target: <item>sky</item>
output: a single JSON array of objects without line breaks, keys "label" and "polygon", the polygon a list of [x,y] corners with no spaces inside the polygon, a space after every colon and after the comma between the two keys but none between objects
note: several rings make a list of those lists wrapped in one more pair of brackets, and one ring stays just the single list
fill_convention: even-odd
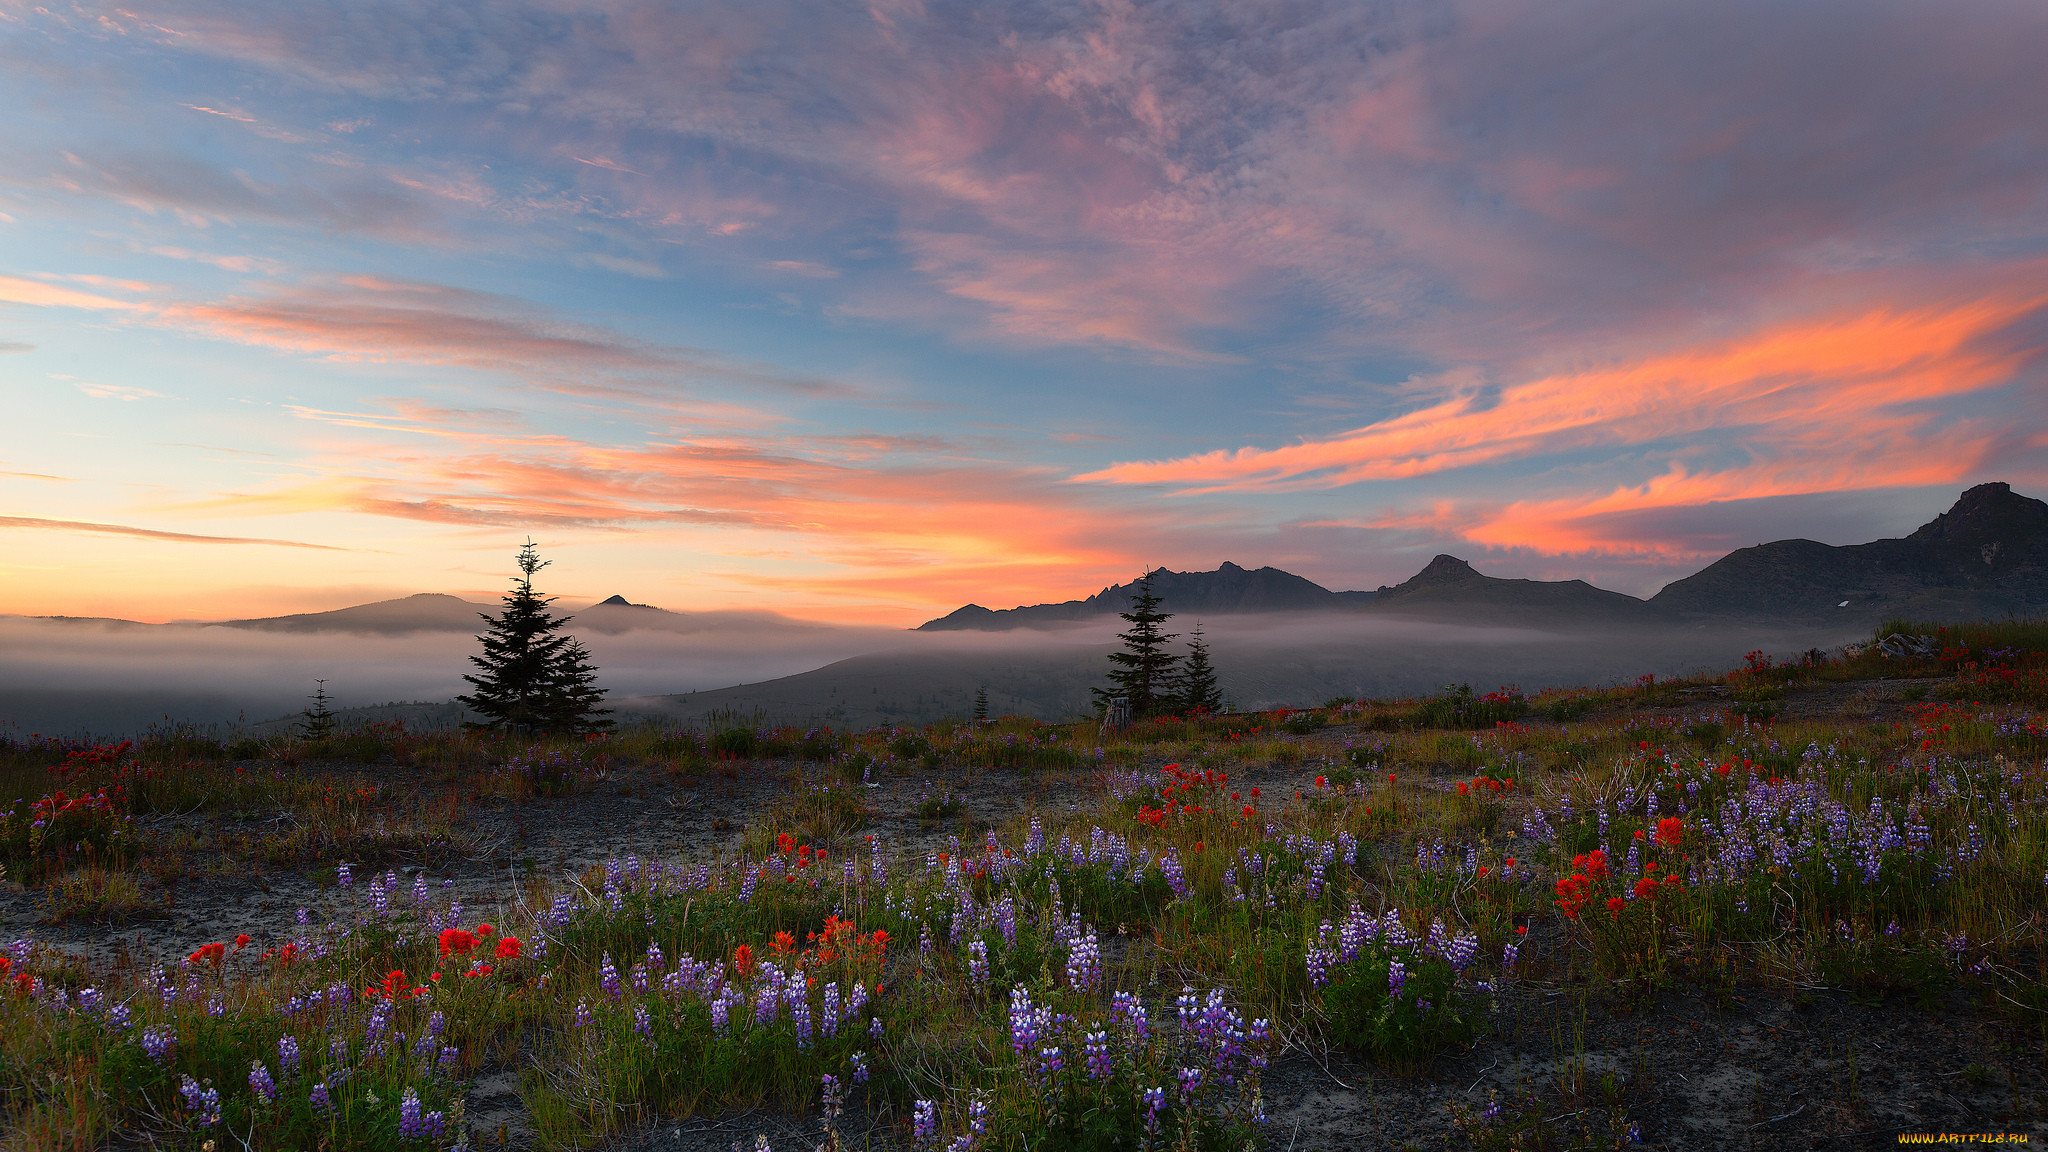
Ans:
[{"label": "sky", "polygon": [[1979,481],[2048,496],[2048,81],[2048,9],[2037,4],[1509,2],[875,3],[156,2],[101,7],[0,5],[0,613],[203,619],[317,610],[424,591],[493,596],[529,536],[553,562],[540,585],[570,601],[614,594],[676,610],[746,608],[847,623],[907,627],[971,601],[994,607],[1078,597],[1152,567],[1279,566],[1339,590],[1396,583],[1447,551],[1494,575],[1576,579],[1643,596],[1734,548],[1794,536],[1841,544],[1908,533]]}]

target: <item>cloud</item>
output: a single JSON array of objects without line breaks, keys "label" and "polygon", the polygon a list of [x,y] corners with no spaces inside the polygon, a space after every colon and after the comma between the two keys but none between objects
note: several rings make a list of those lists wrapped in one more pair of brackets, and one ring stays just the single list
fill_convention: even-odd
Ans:
[{"label": "cloud", "polygon": [[350,361],[459,366],[571,392],[640,385],[759,388],[799,396],[848,395],[851,389],[835,381],[732,359],[714,352],[641,340],[610,328],[568,320],[512,297],[414,281],[357,275],[209,302],[166,298],[132,302],[20,278],[0,276],[0,302],[132,313],[148,323],[180,327],[238,343]]},{"label": "cloud", "polygon": [[112,399],[131,402],[142,398],[162,398],[164,394],[153,390],[137,386],[110,385],[87,382],[77,382],[73,385],[86,395],[98,399]]},{"label": "cloud", "polygon": [[63,163],[39,179],[16,174],[13,182],[39,184],[72,195],[104,196],[148,213],[169,213],[196,223],[309,225],[341,232],[368,233],[406,242],[446,245],[452,238],[433,210],[417,196],[402,194],[391,181],[370,173],[326,172],[320,181],[296,178],[262,179],[246,171],[231,170],[192,154],[154,150],[138,150],[115,154],[62,153]]},{"label": "cloud", "polygon": [[95,310],[126,311],[138,307],[130,302],[16,277],[0,276],[0,303],[22,304],[40,307],[62,307]]},{"label": "cloud", "polygon": [[[1714,437],[1740,437],[1730,449],[1758,464],[1780,459],[1779,475],[1818,485],[1897,483],[1867,467],[1871,452],[1927,461],[1930,442],[1965,453],[1941,457],[1946,479],[1965,469],[2004,434],[1999,421],[1960,419],[1942,405],[2012,385],[2038,350],[1992,339],[2043,314],[2048,298],[2017,292],[2003,296],[1819,316],[1627,361],[1558,372],[1503,386],[1484,397],[1455,396],[1341,435],[1278,448],[1221,450],[1169,461],[1122,463],[1077,477],[1083,481],[1176,485],[1186,491],[1291,491],[1417,477],[1583,453],[1655,447],[1668,457]],[[1709,498],[1771,494],[1774,481],[1729,479],[1722,486],[1756,491],[1715,490]],[[1700,491],[1698,469],[1686,469],[1668,484]],[[1745,469],[1720,469],[1716,475],[1745,476]]]},{"label": "cloud", "polygon": [[171,532],[119,525],[30,517],[0,516],[0,528],[37,529],[137,537],[183,542],[219,544],[256,544],[321,550],[346,551],[351,549],[294,541],[263,538],[218,536]]},{"label": "cloud", "polygon": [[844,394],[848,389],[836,382],[734,360],[715,353],[640,340],[615,330],[565,320],[510,297],[432,284],[354,276],[324,285],[309,285],[266,295],[163,307],[161,317],[223,339],[344,360],[460,366],[570,391],[602,389],[605,381],[765,388],[796,395]]},{"label": "cloud", "polygon": [[35,351],[37,346],[31,344],[11,341],[0,341],[0,354],[25,353]]}]

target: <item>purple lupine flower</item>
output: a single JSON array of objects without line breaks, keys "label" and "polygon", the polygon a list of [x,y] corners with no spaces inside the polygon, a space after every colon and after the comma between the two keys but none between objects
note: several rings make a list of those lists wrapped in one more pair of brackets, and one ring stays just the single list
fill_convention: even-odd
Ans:
[{"label": "purple lupine flower", "polygon": [[819,1033],[821,1037],[829,1039],[835,1035],[841,1016],[841,999],[839,987],[836,982],[828,982],[822,991],[822,1013],[819,1022]]},{"label": "purple lupine flower", "polygon": [[1149,1038],[1149,1019],[1142,1001],[1133,993],[1118,991],[1113,994],[1112,1009],[1112,1018],[1122,1023],[1134,1045],[1143,1045]]},{"label": "purple lupine flower", "polygon": [[930,1144],[937,1136],[937,1123],[936,1106],[931,1100],[915,1100],[913,1107],[913,1136],[914,1144],[921,1147]]},{"label": "purple lupine flower", "polygon": [[609,997],[617,998],[622,994],[617,971],[610,956],[607,952],[602,958],[599,971],[601,988]]},{"label": "purple lupine flower", "polygon": [[635,1021],[634,1032],[645,1040],[652,1047],[653,1043],[651,1014],[645,1004],[636,1004],[634,1008],[634,1015]]},{"label": "purple lupine flower", "polygon": [[273,1102],[277,1094],[276,1086],[270,1072],[262,1062],[252,1060],[248,1080],[251,1090],[266,1104]]},{"label": "purple lupine flower", "polygon": [[342,862],[337,865],[337,887],[348,888],[352,883],[352,877],[349,863]]},{"label": "purple lupine flower", "polygon": [[444,1076],[454,1071],[461,1055],[461,1050],[458,1046],[449,1045],[441,1048],[436,1065],[436,1070]]},{"label": "purple lupine flower", "polygon": [[809,1049],[812,1039],[812,1015],[802,978],[791,982],[785,995],[796,1034],[798,1047]]},{"label": "purple lupine flower", "polygon": [[1176,900],[1184,898],[1187,892],[1184,868],[1177,854],[1177,849],[1170,847],[1159,861],[1162,873],[1169,884]]},{"label": "purple lupine flower", "polygon": [[828,1128],[835,1123],[843,1107],[845,1096],[844,1089],[833,1075],[826,1073],[821,1076],[822,1108],[825,1114],[825,1121]]},{"label": "purple lupine flower", "polygon": [[665,965],[665,956],[658,943],[650,941],[645,958],[646,965],[653,971],[660,971]]},{"label": "purple lupine flower", "polygon": [[1176,1078],[1181,1098],[1184,1106],[1190,1106],[1202,1083],[1204,1075],[1200,1069],[1184,1067],[1178,1071]]},{"label": "purple lupine flower", "polygon": [[329,1058],[332,1063],[339,1064],[346,1060],[348,1049],[346,1037],[336,1036],[330,1039],[329,1052]]},{"label": "purple lupine flower", "polygon": [[1454,970],[1461,971],[1472,963],[1477,951],[1479,943],[1477,934],[1467,932],[1457,934],[1450,942],[1446,955]]},{"label": "purple lupine flower", "polygon": [[1112,1071],[1112,1060],[1106,1031],[1099,1030],[1086,1035],[1084,1042],[1086,1064],[1089,1077],[1095,1080],[1103,1080],[1108,1078]]},{"label": "purple lupine flower", "polygon": [[1042,1034],[1050,1030],[1053,1022],[1051,1009],[1033,1006],[1028,990],[1020,985],[1014,988],[1011,995],[1009,1014],[1011,1045],[1015,1053],[1021,1055],[1032,1049]]},{"label": "purple lupine flower", "polygon": [[195,1122],[202,1127],[216,1125],[221,1121],[220,1093],[209,1086],[203,1087],[188,1074],[182,1077],[180,1091],[184,1098],[187,1109],[195,1113]]},{"label": "purple lupine flower", "polygon": [[1337,953],[1318,947],[1312,946],[1306,950],[1304,959],[1305,967],[1312,987],[1320,989],[1329,983],[1329,969],[1337,962]]},{"label": "purple lupine flower", "polygon": [[175,1028],[169,1025],[146,1027],[140,1036],[140,1044],[147,1056],[158,1064],[167,1062],[177,1041],[177,1034]]},{"label": "purple lupine flower", "polygon": [[968,942],[967,949],[969,955],[967,965],[970,979],[977,991],[984,989],[988,975],[987,947],[984,941],[975,939]]},{"label": "purple lupine flower", "polygon": [[574,1026],[579,1029],[589,1028],[593,1022],[592,1016],[586,999],[579,999],[574,1014]]},{"label": "purple lupine flower", "polygon": [[1144,1090],[1141,1095],[1141,1100],[1146,1110],[1145,1129],[1148,1134],[1157,1134],[1159,1130],[1158,1116],[1166,1108],[1166,1095],[1163,1087],[1152,1087]]},{"label": "purple lupine flower", "polygon": [[124,1030],[131,1024],[131,1011],[126,1003],[117,1003],[112,1005],[106,1010],[105,1023],[110,1030]]},{"label": "purple lupine flower", "polygon": [[1049,1046],[1040,1050],[1040,1065],[1043,1072],[1048,1075],[1056,1074],[1064,1068],[1064,1060],[1061,1048],[1057,1046]]},{"label": "purple lupine flower", "polygon": [[301,1053],[299,1044],[295,1037],[288,1034],[281,1037],[278,1042],[278,1049],[281,1072],[288,1077],[297,1076],[301,1063]]},{"label": "purple lupine flower", "polygon": [[648,967],[645,962],[639,962],[634,965],[630,971],[630,980],[634,991],[638,994],[646,994],[649,989],[649,980]]},{"label": "purple lupine flower", "polygon": [[869,1077],[869,1071],[866,1054],[860,1052],[854,1052],[848,1057],[850,1069],[848,1079],[850,1083],[857,1085],[866,1083]]},{"label": "purple lupine flower", "polygon": [[1399,998],[1406,981],[1406,968],[1401,960],[1392,960],[1389,964],[1388,978],[1390,998]]},{"label": "purple lupine flower", "polygon": [[1512,971],[1518,959],[1519,947],[1516,941],[1510,940],[1504,944],[1501,965],[1502,972]]},{"label": "purple lupine flower", "polygon": [[309,1100],[313,1113],[317,1116],[324,1117],[332,1113],[332,1102],[326,1081],[319,1081],[314,1084],[309,1093]]},{"label": "purple lupine flower", "polygon": [[878,1015],[871,1020],[869,1034],[872,1039],[879,1041],[884,1037],[885,1031],[884,1023],[881,1017]]},{"label": "purple lupine flower", "polygon": [[415,1089],[409,1086],[404,1089],[399,1110],[399,1133],[403,1139],[414,1140],[423,1138],[426,1134],[423,1123],[421,1103]]},{"label": "purple lupine flower", "polygon": [[1070,948],[1066,968],[1066,975],[1070,988],[1076,992],[1086,992],[1092,990],[1098,982],[1100,974],[1100,954],[1096,934],[1092,928],[1086,934],[1074,940]]}]

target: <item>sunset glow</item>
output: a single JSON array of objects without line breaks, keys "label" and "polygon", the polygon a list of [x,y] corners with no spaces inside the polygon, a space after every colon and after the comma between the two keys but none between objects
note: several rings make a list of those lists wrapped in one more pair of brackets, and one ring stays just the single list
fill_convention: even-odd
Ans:
[{"label": "sunset glow", "polygon": [[1496,575],[1571,578],[1645,595],[1730,549],[1790,535],[1843,543],[1905,533],[1982,480],[2048,496],[2048,82],[2035,59],[2048,12],[2025,4],[1575,7],[1531,3],[1126,5],[428,3],[401,8],[169,0],[112,8],[1,3],[0,295],[0,613],[210,618],[315,610],[423,591],[494,596],[522,539],[541,541],[556,593],[904,626],[972,601],[995,607],[1082,596],[1152,566],[1276,565],[1341,590],[1397,582],[1445,551]]}]

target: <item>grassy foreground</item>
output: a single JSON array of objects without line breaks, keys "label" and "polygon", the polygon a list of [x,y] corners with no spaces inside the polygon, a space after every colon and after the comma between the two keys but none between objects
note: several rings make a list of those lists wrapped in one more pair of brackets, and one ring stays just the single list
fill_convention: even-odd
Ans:
[{"label": "grassy foreground", "polygon": [[[1347,1051],[1400,1074],[1485,1038],[1504,989],[1531,979],[1575,984],[1622,1003],[1680,985],[1725,998],[1747,985],[1801,981],[1925,1001],[1959,990],[2048,1043],[2047,634],[2010,624],[1942,632],[1933,655],[1751,664],[1723,677],[1526,697],[1509,689],[1257,715],[1164,720],[1112,734],[1020,720],[855,734],[735,726],[530,744],[375,726],[313,746],[288,740],[230,745],[175,731],[129,746],[16,740],[0,749],[0,856],[9,881],[46,888],[55,916],[116,917],[201,857],[222,870],[322,860],[324,897],[263,936],[220,940],[171,965],[103,964],[24,938],[0,957],[0,1119],[6,1147],[446,1148],[502,1142],[463,1117],[464,1086],[486,1070],[515,1069],[533,1130],[546,1146],[581,1146],[648,1121],[764,1104],[884,1125],[875,1140],[944,1149],[1230,1148],[1269,1143],[1261,1078],[1283,1049]],[[576,795],[626,765],[659,765],[680,787],[710,774],[767,771],[775,759],[806,780],[715,859],[616,861],[583,877],[509,887],[491,923],[391,864],[458,850],[465,803]],[[909,857],[867,832],[866,779],[964,766],[1027,777],[1080,798],[1004,827],[966,828],[942,851]],[[1612,1146],[1636,1136],[1623,1099],[1590,1081],[1568,1126],[1516,1097],[1456,1117],[1476,1147]],[[1802,692],[1879,677],[1927,680],[1903,722],[1796,715]],[[199,811],[287,813],[289,821],[172,844],[151,818]],[[953,820],[958,800],[941,791],[917,815]]]}]

